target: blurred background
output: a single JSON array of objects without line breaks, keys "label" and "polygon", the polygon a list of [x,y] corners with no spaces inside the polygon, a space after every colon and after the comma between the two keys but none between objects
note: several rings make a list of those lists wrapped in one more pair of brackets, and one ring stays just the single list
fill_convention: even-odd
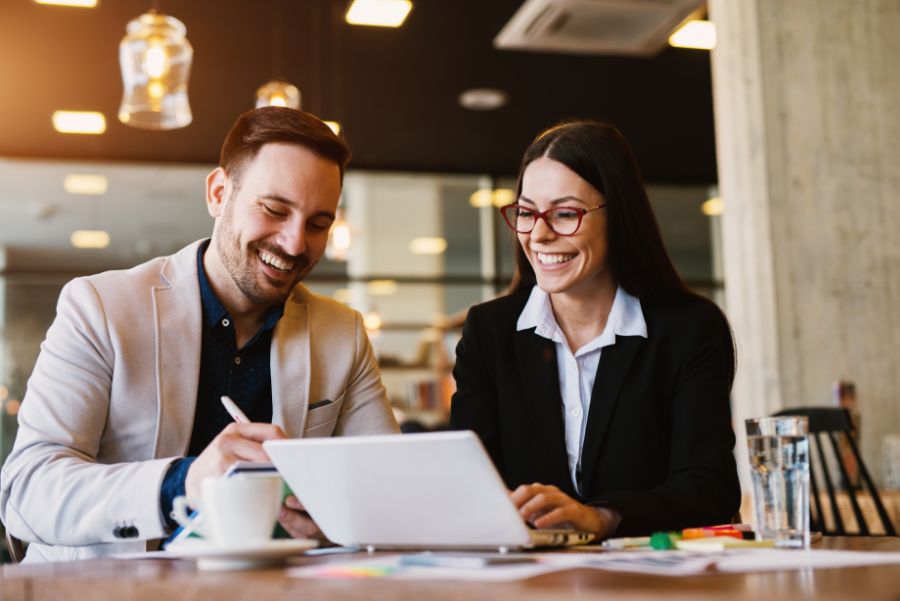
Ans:
[{"label": "blurred background", "polygon": [[[327,257],[307,280],[308,286],[363,311],[393,400],[404,416],[433,426],[444,420],[453,384],[450,376],[461,311],[504,290],[513,273],[513,241],[496,208],[512,201],[518,162],[530,140],[543,128],[565,118],[594,117],[615,123],[634,146],[669,248],[681,273],[696,290],[714,296],[723,285],[714,265],[714,217],[703,213],[704,203],[714,195],[716,169],[708,50],[671,48],[667,36],[703,2],[681,3],[676,12],[645,13],[642,18],[659,31],[647,55],[592,55],[498,48],[494,40],[523,5],[519,0],[417,1],[400,27],[353,25],[346,19],[350,2],[326,0],[105,1],[92,8],[46,5],[26,0],[2,0],[0,27],[0,88],[5,89],[0,117],[0,293],[0,391],[4,392],[3,451],[8,451],[14,436],[15,414],[62,285],[76,275],[129,266],[174,251],[212,231],[204,203],[204,177],[215,165],[222,139],[237,115],[257,104],[257,89],[274,79],[297,87],[303,108],[337,124],[354,152]],[[116,118],[124,102],[119,50],[128,23],[152,7],[181,21],[193,53],[186,89],[192,121],[184,127],[151,130],[132,127]],[[100,134],[66,134],[54,129],[54,111],[96,111],[106,127]]]},{"label": "blurred background", "polygon": [[460,0],[0,0],[0,416],[0,460],[9,452],[26,383],[63,284],[74,276],[137,264],[209,235],[212,224],[204,208],[204,176],[215,167],[223,138],[239,113],[264,104],[300,107],[324,119],[347,140],[354,152],[327,255],[305,283],[363,312],[397,414],[412,429],[442,426],[454,385],[450,376],[461,319],[469,306],[502,293],[513,275],[513,241],[496,208],[512,201],[520,156],[539,130],[570,117],[608,120],[622,131],[635,152],[668,249],[685,282],[724,307],[734,330],[739,366],[733,397],[737,456],[747,482],[742,420],[793,407],[845,407],[854,415],[854,436],[875,479],[884,489],[900,489],[900,370],[895,369],[900,345],[900,124],[900,2],[882,0]]}]

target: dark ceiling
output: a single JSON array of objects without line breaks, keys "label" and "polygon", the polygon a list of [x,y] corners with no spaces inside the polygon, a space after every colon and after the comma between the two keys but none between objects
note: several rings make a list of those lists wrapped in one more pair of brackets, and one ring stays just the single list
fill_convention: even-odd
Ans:
[{"label": "dark ceiling", "polygon": [[[189,92],[195,121],[185,129],[167,132],[148,132],[126,127],[115,119],[121,92],[117,50],[128,20],[148,10],[151,0],[102,0],[95,10],[41,6],[29,0],[0,0],[0,156],[163,162],[215,162],[222,139],[236,115],[252,106],[255,89],[276,73],[272,39],[280,26],[283,44],[281,73],[302,89],[305,109],[341,122],[355,155],[352,168],[369,169],[512,174],[527,143],[542,128],[566,117],[597,117],[616,124],[631,142],[648,182],[713,183],[716,175],[709,53],[668,48],[654,58],[592,57],[494,50],[492,39],[519,7],[521,0],[414,0],[414,9],[401,29],[350,26],[343,21],[345,0],[161,0],[159,9],[184,21],[195,53]],[[60,135],[52,129],[50,115],[56,109],[99,110],[107,115],[108,131],[102,136]],[[505,89],[511,100],[505,108],[482,113],[465,110],[456,103],[459,93],[474,86]]]}]

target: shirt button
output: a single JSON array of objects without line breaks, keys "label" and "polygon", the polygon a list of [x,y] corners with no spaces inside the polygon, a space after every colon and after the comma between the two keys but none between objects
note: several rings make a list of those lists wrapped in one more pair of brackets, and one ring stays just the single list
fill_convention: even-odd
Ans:
[{"label": "shirt button", "polygon": [[227,327],[230,325],[230,320],[226,318],[223,318],[221,322],[222,326]]},{"label": "shirt button", "polygon": [[242,357],[238,356],[234,358],[234,362],[236,365],[240,365],[241,363],[241,358]]},{"label": "shirt button", "polygon": [[577,418],[578,416],[579,418],[581,414],[581,410],[578,408],[576,408],[571,411],[571,415]]}]

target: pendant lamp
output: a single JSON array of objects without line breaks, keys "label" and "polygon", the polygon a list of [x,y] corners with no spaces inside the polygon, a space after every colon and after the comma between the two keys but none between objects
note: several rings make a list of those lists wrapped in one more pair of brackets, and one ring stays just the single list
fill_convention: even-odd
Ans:
[{"label": "pendant lamp", "polygon": [[120,64],[122,73],[124,92],[118,115],[121,122],[132,127],[153,130],[169,130],[184,127],[191,123],[192,117],[187,90],[193,51],[187,38],[185,25],[176,18],[152,10],[130,21],[127,26],[127,33],[120,43]]},{"label": "pendant lamp", "polygon": [[290,83],[281,79],[276,79],[267,82],[257,89],[256,94],[256,108],[271,106],[287,107],[300,110],[301,106],[301,95],[300,91],[297,87]]}]

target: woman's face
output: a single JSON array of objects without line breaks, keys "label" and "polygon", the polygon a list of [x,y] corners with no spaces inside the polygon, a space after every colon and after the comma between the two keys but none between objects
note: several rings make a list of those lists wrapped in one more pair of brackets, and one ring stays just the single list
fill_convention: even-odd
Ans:
[{"label": "woman's face", "polygon": [[[588,212],[583,216],[580,226],[573,235],[561,236],[551,230],[543,219],[538,219],[530,234],[518,234],[518,239],[536,275],[537,285],[549,294],[592,292],[612,284],[612,276],[607,269],[607,245],[605,208]],[[522,207],[542,212],[557,207],[592,209],[606,203],[599,191],[562,163],[544,156],[531,162],[523,173],[521,194],[518,201]]]}]

